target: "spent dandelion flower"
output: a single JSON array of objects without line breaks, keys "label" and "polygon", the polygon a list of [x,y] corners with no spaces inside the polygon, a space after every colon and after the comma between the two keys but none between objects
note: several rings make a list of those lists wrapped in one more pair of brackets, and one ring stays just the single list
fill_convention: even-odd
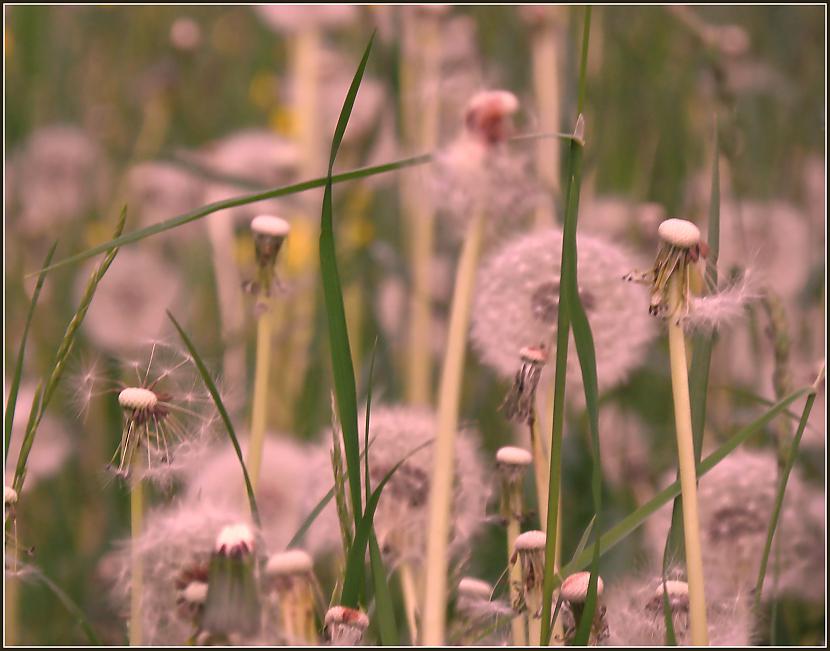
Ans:
[{"label": "spent dandelion flower", "polygon": [[369,624],[369,618],[363,611],[345,606],[337,605],[328,609],[324,621],[326,636],[332,646],[356,646],[361,643],[366,630]]},{"label": "spent dandelion flower", "polygon": [[[181,298],[183,289],[182,280],[177,270],[156,253],[149,250],[128,248],[120,252],[99,285],[82,327],[87,336],[99,347],[115,355],[120,355],[141,346],[147,339],[161,337],[170,325],[165,312]],[[80,273],[75,284],[75,293],[80,296],[86,285],[88,273]]]},{"label": "spent dandelion flower", "polygon": [[463,117],[463,130],[450,145],[435,155],[432,183],[438,211],[446,217],[453,233],[458,237],[465,232],[474,215],[484,214],[487,233],[494,235],[520,223],[534,209],[538,194],[528,172],[529,161],[525,157],[508,148],[506,141],[513,132],[512,116],[519,110],[519,101],[513,93],[502,89],[478,92],[468,100]]},{"label": "spent dandelion flower", "polygon": [[[609,585],[605,599],[609,635],[604,644],[611,646],[661,646],[667,644],[664,608],[664,591],[668,602],[672,619],[672,625],[678,645],[690,645],[689,622],[689,602],[688,585],[684,580],[667,579],[664,584],[658,573],[656,579],[653,574],[625,577]],[[733,647],[750,645],[753,625],[747,593],[734,593],[730,595],[713,595],[707,602],[710,645],[715,646]]]},{"label": "spent dandelion flower", "polygon": [[526,423],[532,426],[535,421],[535,404],[536,391],[541,377],[542,371],[547,361],[547,353],[543,344],[537,347],[524,347],[519,352],[521,364],[520,368],[517,372],[512,386],[504,401],[500,407],[508,420],[520,423]]},{"label": "spent dandelion flower", "polygon": [[457,585],[455,608],[457,615],[450,633],[452,643],[466,646],[470,645],[503,646],[508,642],[505,634],[506,624],[515,614],[509,605],[498,599],[493,599],[493,587],[485,581],[472,577],[462,577]]},{"label": "spent dandelion flower", "polygon": [[[546,348],[554,341],[558,312],[562,233],[560,229],[547,229],[520,236],[510,241],[484,261],[479,271],[472,315],[471,335],[472,343],[482,361],[504,378],[512,378],[526,364],[521,356],[523,350]],[[622,274],[631,267],[632,259],[625,250],[602,238],[593,236],[578,236],[580,296],[592,329],[596,350],[599,387],[606,390],[621,382],[643,359],[646,347],[656,334],[656,329],[645,314],[647,299],[640,291],[620,281]],[[581,378],[577,355],[569,355],[568,377]],[[542,369],[542,382],[551,381],[553,372],[550,364]],[[568,382],[573,391],[575,383]]]},{"label": "spent dandelion flower", "polygon": [[313,561],[311,556],[303,550],[293,549],[271,555],[265,567],[265,590],[279,616],[281,634],[288,644],[317,644],[317,634],[314,609],[316,582],[313,571]]},{"label": "spent dandelion flower", "polygon": [[[563,620],[563,632],[565,640],[572,641],[580,625],[588,593],[590,577],[590,572],[577,572],[567,577],[562,583],[560,592],[563,602],[562,614]],[[606,618],[606,607],[602,601],[604,590],[604,582],[598,575],[597,580],[597,603],[594,613],[589,636],[588,644],[593,646],[600,643],[609,637],[609,630]]]},{"label": "spent dandelion flower", "polygon": [[251,221],[251,229],[254,241],[257,271],[256,280],[248,282],[244,285],[247,290],[261,298],[257,303],[257,309],[260,313],[267,308],[267,301],[271,296],[273,288],[281,286],[275,270],[278,255],[283,244],[290,231],[290,224],[280,217],[271,215],[259,215]]},{"label": "spent dandelion flower", "polygon": [[518,564],[520,568],[520,581],[513,592],[515,596],[512,606],[515,612],[526,612],[528,628],[528,640],[531,646],[538,646],[541,642],[541,619],[543,600],[544,559],[545,555],[546,536],[544,532],[535,530],[522,533],[515,539],[514,550],[509,564],[511,567]]}]

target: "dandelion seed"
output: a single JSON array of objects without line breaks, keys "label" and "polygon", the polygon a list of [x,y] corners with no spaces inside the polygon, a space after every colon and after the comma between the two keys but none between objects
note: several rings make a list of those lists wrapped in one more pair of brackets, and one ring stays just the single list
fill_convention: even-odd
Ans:
[{"label": "dandelion seed", "polygon": [[[558,309],[562,235],[560,229],[549,229],[518,236],[486,259],[479,271],[471,321],[471,340],[482,361],[506,378],[513,378],[521,364],[518,356],[521,349],[546,348],[555,340]],[[619,281],[624,272],[632,267],[633,260],[622,248],[600,237],[578,236],[579,294],[591,325],[596,351],[599,387],[606,390],[621,382],[643,359],[646,347],[656,334],[656,329],[646,313],[647,299],[639,289]],[[581,400],[581,371],[575,352],[568,356],[569,397]],[[541,369],[542,383],[552,380],[553,366],[548,364]]]},{"label": "dandelion seed", "polygon": [[753,274],[746,272],[743,277],[723,289],[711,294],[700,297],[691,297],[689,311],[682,323],[685,330],[711,332],[718,328],[723,328],[735,322],[744,316],[746,307],[749,303],[759,299],[761,294],[756,285]]},{"label": "dandelion seed", "polygon": [[364,634],[369,624],[369,617],[362,611],[344,606],[333,606],[325,614],[325,627],[326,635],[332,646],[355,646],[361,643]]}]

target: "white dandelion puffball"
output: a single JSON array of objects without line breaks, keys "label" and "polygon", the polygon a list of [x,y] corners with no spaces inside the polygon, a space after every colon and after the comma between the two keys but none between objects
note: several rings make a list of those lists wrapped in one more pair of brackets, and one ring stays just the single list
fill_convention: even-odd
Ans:
[{"label": "white dandelion puffball", "polygon": [[[133,215],[137,212],[139,221],[143,225],[148,226],[190,211],[200,206],[202,202],[203,188],[202,182],[195,176],[178,165],[161,161],[139,163],[130,169],[127,176],[128,192],[128,204]],[[178,233],[182,228],[177,228],[174,232]]]},{"label": "white dandelion puffball", "polygon": [[[558,311],[562,233],[558,228],[528,233],[509,241],[487,259],[479,270],[471,320],[471,340],[482,361],[506,378],[512,378],[520,367],[519,353],[523,348],[544,346],[549,350],[554,351]],[[602,238],[594,236],[578,236],[578,284],[581,301],[591,327],[595,346],[599,389],[604,391],[625,380],[629,373],[642,362],[647,344],[657,335],[657,330],[648,313],[648,295],[642,288],[623,281],[622,276],[629,270],[638,266],[625,250]],[[581,384],[581,372],[572,339],[568,359],[569,394],[577,383]],[[543,372],[543,380],[553,377],[554,357],[553,351]]]},{"label": "white dandelion puffball", "polygon": [[[146,645],[185,645],[194,631],[190,617],[179,608],[183,592],[194,582],[207,583],[209,561],[216,545],[217,537],[226,527],[236,525],[247,516],[247,506],[240,501],[235,508],[205,500],[179,500],[173,504],[152,510],[147,514],[143,531],[133,545],[142,564],[143,580],[141,599],[142,627]],[[114,588],[113,595],[120,614],[126,617],[129,613],[131,577],[131,541],[125,540],[118,544],[118,549],[105,558],[99,571]]]},{"label": "white dandelion puffball", "polygon": [[[283,551],[288,542],[317,503],[332,486],[328,479],[331,475],[328,454],[319,446],[303,445],[286,436],[271,433],[265,437],[262,459],[262,471],[256,490],[257,503],[261,517],[263,537],[269,553]],[[228,507],[238,504],[245,493],[245,486],[238,459],[234,449],[228,442],[211,449],[189,468],[185,482],[185,495],[191,500],[203,500]],[[305,549],[314,554],[336,549],[340,542],[336,521],[327,521],[335,514],[325,511],[312,525],[304,541]],[[248,440],[239,442],[247,459]]]},{"label": "white dandelion puffball", "polygon": [[98,204],[106,188],[107,174],[106,163],[100,149],[86,133],[78,127],[66,125],[56,125],[37,129],[31,135],[16,158],[19,200],[21,211],[21,227],[26,233],[37,234],[45,233],[49,228],[82,216]]},{"label": "white dandelion puffball", "polygon": [[[610,646],[661,646],[666,644],[665,618],[663,607],[663,586],[659,571],[635,576],[625,577],[608,585],[604,598],[609,635],[606,644]],[[706,595],[708,633],[710,645],[732,647],[750,645],[753,625],[750,596],[747,592],[728,595],[715,595],[707,589]],[[678,644],[689,645],[689,622],[688,589],[683,581],[666,580],[666,592],[672,612],[672,622]]]},{"label": "white dandelion puffball", "polygon": [[[777,489],[776,458],[773,451],[741,449],[732,453],[712,470],[700,479],[698,496],[704,567],[707,593],[733,594],[754,588]],[[770,564],[766,574],[763,595],[765,599],[784,596],[807,601],[819,601],[824,598],[825,546],[824,496],[821,490],[807,483],[795,467],[788,480],[784,504],[776,535],[781,547],[781,559],[777,586],[774,580],[774,554],[770,556]],[[656,558],[661,558],[671,516],[671,502],[647,521],[647,538]],[[666,481],[675,481],[674,473]]]},{"label": "white dandelion puffball", "polygon": [[[182,282],[179,273],[159,255],[144,248],[124,248],[118,254],[98,287],[83,326],[85,332],[95,344],[108,351],[119,354],[143,345],[150,339],[157,338],[170,329],[169,320],[166,315],[166,310],[176,304],[181,296]],[[77,298],[81,297],[88,282],[89,274],[94,267],[89,266],[76,277],[75,291]]]},{"label": "white dandelion puffball", "polygon": [[[433,440],[437,431],[436,415],[430,410],[410,407],[373,405],[370,416],[369,439],[369,463],[371,484],[374,488],[401,459],[408,458],[396,471],[383,490],[374,519],[375,530],[381,549],[393,564],[399,561],[419,563],[425,556],[429,494],[433,467],[434,444],[430,443],[410,456],[413,450]],[[480,458],[475,432],[468,429],[459,429],[455,444],[455,468],[452,500],[450,554],[457,558],[469,552],[469,544],[485,523],[485,511],[491,488],[487,472]],[[361,449],[364,441],[364,415],[359,416]]]}]

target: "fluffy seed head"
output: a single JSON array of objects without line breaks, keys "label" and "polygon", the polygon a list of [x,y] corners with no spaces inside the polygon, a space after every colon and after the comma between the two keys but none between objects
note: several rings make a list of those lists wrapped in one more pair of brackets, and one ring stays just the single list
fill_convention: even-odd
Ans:
[{"label": "fluffy seed head", "polygon": [[311,572],[313,567],[313,561],[311,557],[307,552],[300,550],[289,550],[284,552],[273,554],[268,560],[266,567],[266,574],[269,576],[281,576],[303,574]]},{"label": "fluffy seed head", "polygon": [[516,552],[527,552],[544,550],[546,543],[546,534],[542,531],[536,530],[532,530],[520,534],[516,539],[514,547]]},{"label": "fluffy seed head", "polygon": [[248,525],[240,523],[226,526],[221,530],[216,539],[215,548],[216,553],[226,556],[238,556],[250,554],[253,550],[255,545],[255,540],[253,532]]},{"label": "fluffy seed head", "polygon": [[369,619],[367,615],[359,610],[343,606],[332,606],[325,614],[325,625],[336,624],[346,624],[364,630],[368,627]]},{"label": "fluffy seed head", "polygon": [[489,600],[492,592],[492,586],[485,581],[471,577],[464,577],[459,581],[458,590],[459,596],[470,598]]},{"label": "fluffy seed head", "polygon": [[190,604],[199,605],[204,604],[207,596],[208,588],[208,584],[201,581],[193,581],[187,585],[181,594],[184,601]]},{"label": "fluffy seed head", "polygon": [[532,464],[532,457],[531,453],[521,448],[509,446],[506,446],[499,449],[496,454],[497,463],[506,466],[519,466],[524,467]]},{"label": "fluffy seed head", "polygon": [[470,99],[465,112],[465,126],[469,134],[490,145],[502,142],[509,136],[512,126],[509,121],[510,116],[518,111],[519,103],[515,95],[508,91],[502,90],[480,91]]},{"label": "fluffy seed head", "polygon": [[682,248],[689,248],[700,243],[700,232],[697,226],[690,221],[676,218],[671,218],[662,222],[658,228],[658,234],[662,240],[674,246]]},{"label": "fluffy seed head", "polygon": [[287,236],[290,231],[290,223],[279,217],[271,215],[257,215],[251,222],[250,226],[252,231],[256,234],[271,237],[283,238]]},{"label": "fluffy seed head", "polygon": [[[578,572],[567,577],[561,586],[561,594],[564,599],[571,603],[584,603],[587,597],[590,578],[590,572]],[[597,596],[601,596],[603,592],[604,586],[602,578],[597,576]]]},{"label": "fluffy seed head", "polygon": [[158,403],[158,396],[151,390],[139,387],[129,387],[124,389],[119,393],[118,400],[121,407],[127,410],[147,410],[155,408]]}]

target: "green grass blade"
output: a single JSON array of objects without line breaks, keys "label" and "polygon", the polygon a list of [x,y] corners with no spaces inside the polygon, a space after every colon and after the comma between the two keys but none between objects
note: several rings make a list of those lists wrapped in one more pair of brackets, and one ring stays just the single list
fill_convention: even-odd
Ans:
[{"label": "green grass blade", "polygon": [[581,554],[587,545],[591,533],[596,522],[596,514],[591,520],[582,535],[575,550],[570,562],[574,562],[572,561]]},{"label": "green grass blade", "polygon": [[297,531],[286,546],[286,549],[297,547],[309,529],[316,519],[333,498],[335,489],[332,487],[317,504],[302,523]]},{"label": "green grass blade", "polygon": [[[79,305],[68,325],[55,357],[55,363],[43,387],[36,413],[30,412],[29,422],[22,442],[13,482],[13,488],[21,495],[26,473],[29,454],[45,411],[61,380],[78,331],[87,313],[99,284],[117,255],[119,249],[115,247],[108,250],[105,257],[90,277]],[[116,239],[123,231],[126,221],[126,205],[121,212],[114,234]]]},{"label": "green grass blade", "polygon": [[791,443],[784,467],[782,469],[773,509],[768,527],[767,535],[761,559],[754,595],[754,612],[760,612],[761,597],[770,554],[774,536],[780,517],[783,505],[788,479],[796,459],[799,446],[816,397],[815,390],[808,395],[796,433]]},{"label": "green grass blade", "polygon": [[48,589],[61,603],[68,612],[76,621],[84,633],[89,643],[94,646],[101,646],[102,642],[95,633],[89,621],[79,606],[55,583],[38,568],[28,565],[22,573],[21,578],[34,578],[48,588]]},{"label": "green grass blade", "polygon": [[368,378],[367,399],[365,415],[364,434],[364,460],[365,482],[365,498],[367,502],[371,494],[370,482],[369,459],[369,431],[372,394],[373,375],[374,369],[377,344],[377,339],[373,346]]},{"label": "green grass blade", "polygon": [[375,620],[377,622],[381,645],[386,646],[396,646],[400,644],[397,624],[395,617],[391,592],[388,583],[388,579],[377,540],[373,530],[369,538],[369,545],[370,561],[374,586]]},{"label": "green grass blade", "polygon": [[239,443],[232,423],[215,384],[201,357],[189,337],[169,310],[166,314],[173,324],[195,363],[202,379],[211,396],[223,422],[240,464],[242,471],[252,517],[257,526],[260,526],[260,518],[255,496]]},{"label": "green grass blade", "polygon": [[[16,407],[16,403],[20,385],[26,344],[30,327],[35,309],[45,278],[45,273],[41,273],[38,277],[25,322],[11,383],[9,389],[9,394],[6,406],[4,428],[5,444],[4,463],[8,460],[8,456]],[[43,267],[48,267],[58,244],[55,240],[44,261]]]},{"label": "green grass blade", "polygon": [[665,565],[662,574],[662,585],[663,589],[662,596],[662,606],[664,618],[665,634],[665,642],[666,646],[677,646],[677,641],[676,634],[674,629],[672,611],[667,592],[666,585],[666,576]]},{"label": "green grass blade", "polygon": [[[813,387],[805,387],[798,390],[778,402],[770,409],[747,426],[743,427],[708,456],[697,467],[697,476],[702,477],[753,435],[759,432],[771,421],[797,399],[813,391]],[[604,554],[633,532],[646,520],[670,500],[680,494],[680,482],[675,481],[603,534],[600,543],[600,553]],[[583,569],[592,562],[592,553],[586,550],[564,568],[562,573],[563,577]]]},{"label": "green grass blade", "polygon": [[328,325],[330,349],[337,407],[343,435],[347,470],[356,529],[363,512],[360,485],[359,441],[355,382],[340,279],[337,264],[333,229],[332,172],[337,153],[351,113],[374,39],[374,34],[369,40],[342,107],[332,142],[321,215],[321,229],[319,243],[319,253]]},{"label": "green grass blade", "polygon": [[368,500],[364,514],[356,526],[354,541],[347,560],[341,600],[342,605],[356,608],[364,574],[363,569],[367,545],[370,534],[373,530],[373,517],[383,489],[394,474],[411,456],[433,443],[432,439],[416,447],[394,465],[382,479]]}]

